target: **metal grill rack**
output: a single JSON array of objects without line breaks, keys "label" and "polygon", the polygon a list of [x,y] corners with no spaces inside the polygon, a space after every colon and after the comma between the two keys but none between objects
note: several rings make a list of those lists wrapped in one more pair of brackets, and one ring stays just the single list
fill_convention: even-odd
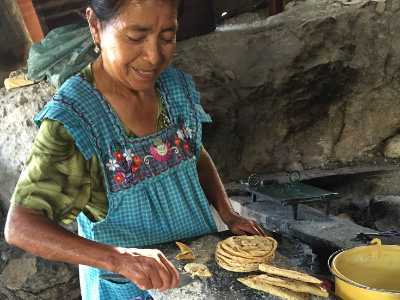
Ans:
[{"label": "metal grill rack", "polygon": [[292,208],[292,213],[293,219],[297,220],[298,208],[299,204],[321,201],[326,201],[326,208],[325,212],[327,216],[329,215],[330,201],[337,193],[318,188],[299,182],[290,182],[292,183],[254,186],[248,188],[245,190],[251,193],[251,198],[253,202],[261,202],[264,200],[262,199],[279,201],[286,206],[291,204]]}]

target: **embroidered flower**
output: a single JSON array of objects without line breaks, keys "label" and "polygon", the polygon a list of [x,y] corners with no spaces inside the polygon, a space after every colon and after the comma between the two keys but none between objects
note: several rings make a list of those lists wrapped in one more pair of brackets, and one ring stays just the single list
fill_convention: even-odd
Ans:
[{"label": "embroidered flower", "polygon": [[164,162],[168,160],[170,157],[171,147],[170,149],[170,144],[167,140],[164,144],[163,141],[159,138],[155,138],[154,145],[157,147],[155,148],[151,146],[150,149],[151,153],[156,160],[160,162]]},{"label": "embroidered flower", "polygon": [[176,146],[179,146],[177,147],[181,146],[181,139],[179,137],[175,137],[175,140],[174,141]]},{"label": "embroidered flower", "polygon": [[184,139],[185,137],[184,130],[182,127],[182,130],[179,130],[176,132],[179,138],[180,139]]},{"label": "embroidered flower", "polygon": [[186,137],[192,138],[192,130],[188,127],[187,127],[184,132]]},{"label": "embroidered flower", "polygon": [[109,163],[106,164],[106,166],[110,169],[108,170],[115,171],[115,169],[119,167],[119,165],[118,165],[116,160],[110,159],[109,158]]},{"label": "embroidered flower", "polygon": [[124,157],[123,153],[121,151],[117,150],[114,154],[115,157],[117,161],[122,161]]},{"label": "embroidered flower", "polygon": [[126,152],[122,155],[125,157],[126,161],[132,161],[133,157],[132,149],[126,149]]},{"label": "embroidered flower", "polygon": [[117,173],[114,177],[115,182],[117,183],[121,183],[123,182],[125,178],[123,174],[121,173]]},{"label": "embroidered flower", "polygon": [[132,167],[132,172],[136,174],[139,172],[139,166],[135,164],[133,164]]},{"label": "embroidered flower", "polygon": [[183,145],[183,147],[187,152],[188,150],[189,152],[190,148],[189,144],[185,141]]},{"label": "embroidered flower", "polygon": [[183,140],[183,139],[188,138],[192,138],[192,129],[188,127],[184,128],[181,124],[179,127],[179,130],[176,132],[179,138]]},{"label": "embroidered flower", "polygon": [[142,162],[141,158],[139,157],[141,156],[134,156],[133,159],[134,163],[138,166],[140,166]]}]

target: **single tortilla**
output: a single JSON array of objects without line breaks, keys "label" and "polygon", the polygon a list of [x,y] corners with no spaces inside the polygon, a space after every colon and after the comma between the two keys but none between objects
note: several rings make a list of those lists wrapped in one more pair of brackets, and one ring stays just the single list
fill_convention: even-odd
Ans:
[{"label": "single tortilla", "polygon": [[253,279],[255,275],[250,275],[250,276],[243,278],[238,278],[237,280],[249,287],[255,289],[280,297],[287,300],[306,300],[308,299],[308,295],[307,293],[295,292],[283,287],[275,286],[263,282],[259,282]]},{"label": "single tortilla", "polygon": [[190,273],[192,278],[196,277],[194,276],[205,277],[211,277],[212,275],[212,274],[208,268],[204,264],[194,263],[189,263],[184,266],[184,269],[185,271]]},{"label": "single tortilla", "polygon": [[176,242],[181,251],[181,253],[176,256],[175,255],[175,259],[180,260],[194,260],[195,258],[194,252],[186,245],[180,242]]},{"label": "single tortilla", "polygon": [[266,274],[257,275],[252,279],[259,282],[267,283],[271,285],[283,287],[289,289],[293,291],[313,294],[319,296],[325,297],[325,298],[329,296],[329,292],[323,286],[319,284],[306,282],[288,278],[271,276]]},{"label": "single tortilla", "polygon": [[268,274],[276,275],[284,277],[298,280],[311,283],[322,284],[322,281],[312,276],[292,270],[284,269],[275,267],[265,264],[260,264],[259,266],[259,270]]}]

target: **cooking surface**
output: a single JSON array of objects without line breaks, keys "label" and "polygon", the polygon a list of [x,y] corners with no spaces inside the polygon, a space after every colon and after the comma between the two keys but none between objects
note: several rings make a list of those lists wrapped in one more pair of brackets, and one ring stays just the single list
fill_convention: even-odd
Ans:
[{"label": "cooking surface", "polygon": [[[217,243],[233,235],[228,231],[224,231],[219,233],[182,240],[180,242],[186,244],[194,251],[196,258],[194,262],[203,264],[207,266],[214,275],[208,278],[203,278],[195,277],[193,282],[181,288],[171,289],[164,292],[160,292],[156,290],[150,290],[149,292],[155,300],[180,300],[184,299],[193,300],[253,300],[266,299],[277,300],[282,298],[276,297],[264,292],[252,289],[236,280],[240,277],[245,277],[251,274],[257,274],[258,272],[245,273],[231,272],[222,268],[215,262],[214,255]],[[152,248],[160,249],[181,273],[185,272],[183,268],[188,263],[193,261],[186,260],[180,261],[173,258],[181,252],[179,248],[173,241],[168,243],[153,245]],[[287,269],[300,270],[292,262],[283,256],[276,252],[276,256],[271,265]],[[340,298],[332,293],[328,298],[310,295],[308,300],[319,300],[326,299],[331,300]]]}]

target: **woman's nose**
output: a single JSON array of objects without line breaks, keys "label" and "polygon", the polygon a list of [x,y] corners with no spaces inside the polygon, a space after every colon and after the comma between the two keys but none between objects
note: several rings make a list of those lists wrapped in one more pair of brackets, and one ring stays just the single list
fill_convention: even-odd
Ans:
[{"label": "woman's nose", "polygon": [[154,41],[149,39],[150,40],[146,40],[143,50],[143,55],[144,59],[154,65],[158,63],[160,61],[161,55],[161,54],[158,41]]}]

